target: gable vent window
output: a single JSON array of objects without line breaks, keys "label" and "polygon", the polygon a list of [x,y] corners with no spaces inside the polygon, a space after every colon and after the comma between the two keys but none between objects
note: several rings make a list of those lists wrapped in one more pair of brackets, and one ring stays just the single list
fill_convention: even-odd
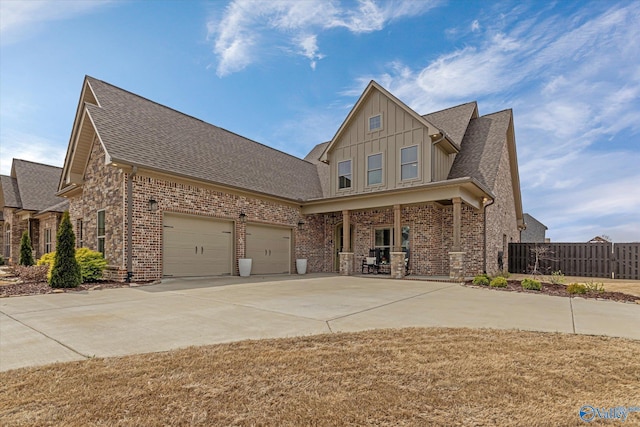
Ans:
[{"label": "gable vent window", "polygon": [[369,118],[369,132],[379,130],[382,128],[382,116],[383,115],[379,114]]},{"label": "gable vent window", "polygon": [[338,188],[341,189],[351,188],[352,175],[351,164],[351,160],[346,160],[348,161],[343,161],[338,163]]}]

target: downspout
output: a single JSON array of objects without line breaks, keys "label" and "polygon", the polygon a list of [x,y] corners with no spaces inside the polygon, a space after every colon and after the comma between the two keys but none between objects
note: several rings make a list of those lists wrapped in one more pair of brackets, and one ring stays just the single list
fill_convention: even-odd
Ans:
[{"label": "downspout", "polygon": [[483,231],[484,244],[483,257],[483,264],[484,266],[483,273],[487,274],[487,208],[493,204],[495,203],[495,199],[491,199],[491,203],[484,204],[483,210],[483,214],[484,218],[483,223],[484,230]]},{"label": "downspout", "polygon": [[138,167],[133,165],[132,171],[129,175],[127,183],[127,273],[126,282],[130,283],[133,276],[132,265],[132,217],[133,201],[132,199],[133,195],[133,191],[132,184],[133,178],[137,173]]}]

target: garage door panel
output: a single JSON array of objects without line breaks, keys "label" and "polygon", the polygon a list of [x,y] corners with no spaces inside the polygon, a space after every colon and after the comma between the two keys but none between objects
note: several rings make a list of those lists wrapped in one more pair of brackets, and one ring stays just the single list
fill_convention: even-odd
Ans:
[{"label": "garage door panel", "polygon": [[251,224],[246,226],[246,240],[247,244],[246,253],[246,257],[252,259],[252,274],[281,274],[290,272],[291,257],[291,229],[261,225],[255,225]]},{"label": "garage door panel", "polygon": [[202,217],[170,214],[165,214],[164,218],[163,255],[163,270],[165,276],[193,276],[230,275],[232,271],[233,247],[233,222]]}]

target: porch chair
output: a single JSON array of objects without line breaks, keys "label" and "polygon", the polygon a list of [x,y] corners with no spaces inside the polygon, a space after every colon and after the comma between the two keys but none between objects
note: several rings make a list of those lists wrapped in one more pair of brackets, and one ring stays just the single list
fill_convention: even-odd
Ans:
[{"label": "porch chair", "polygon": [[367,270],[367,274],[371,273],[372,269],[376,274],[378,272],[379,266],[375,257],[365,257],[362,262],[362,273],[364,274],[365,267]]}]

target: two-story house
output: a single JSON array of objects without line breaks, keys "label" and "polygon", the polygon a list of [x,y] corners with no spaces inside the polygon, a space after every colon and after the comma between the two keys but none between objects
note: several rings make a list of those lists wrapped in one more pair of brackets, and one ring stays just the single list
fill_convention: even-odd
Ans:
[{"label": "two-story house", "polygon": [[113,278],[147,280],[175,276],[234,275],[239,257],[253,259],[252,274],[294,273],[295,258],[307,258],[309,271],[354,273],[371,249],[378,249],[395,278],[405,275],[405,258],[413,275],[460,277],[497,269],[499,252],[506,254],[507,242],[518,241],[523,222],[512,110],[480,116],[475,101],[428,115],[418,114],[372,80],[330,142],[319,144],[302,160],[181,113],[91,77],[85,77],[58,193],[69,200],[71,217],[84,245],[105,253]]}]

